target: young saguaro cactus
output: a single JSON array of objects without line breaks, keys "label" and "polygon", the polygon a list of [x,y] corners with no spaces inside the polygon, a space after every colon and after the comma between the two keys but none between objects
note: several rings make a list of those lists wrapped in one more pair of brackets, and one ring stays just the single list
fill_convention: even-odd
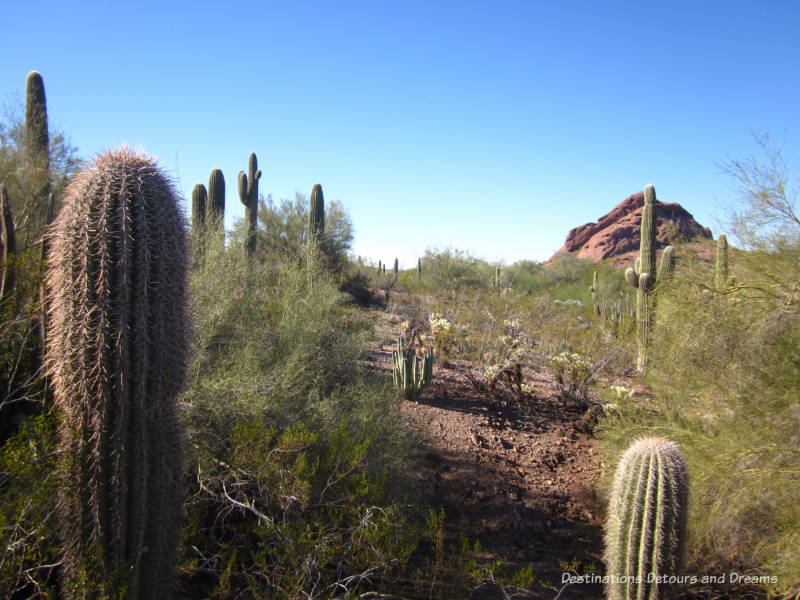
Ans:
[{"label": "young saguaro cactus", "polygon": [[718,238],[716,252],[714,288],[719,291],[724,289],[734,283],[728,274],[728,247],[726,234],[722,233]]},{"label": "young saguaro cactus", "polygon": [[[640,255],[636,260],[633,268],[628,268],[625,273],[625,278],[631,286],[637,289],[637,344],[638,348],[637,369],[641,372],[645,371],[649,332],[653,323],[651,291],[656,283],[668,280],[672,275],[674,268],[674,249],[671,245],[664,249],[662,256],[661,270],[656,273],[656,229],[657,225],[656,202],[656,194],[654,186],[650,184],[644,189],[644,203],[640,231]],[[649,275],[645,279],[642,275]]]},{"label": "young saguaro cactus", "polygon": [[320,238],[324,232],[324,198],[322,188],[319,183],[315,183],[312,188],[311,194],[309,200],[309,216],[308,223],[309,239],[309,244],[318,243]]},{"label": "young saguaro cactus", "polygon": [[215,231],[224,239],[225,185],[224,175],[220,169],[216,168],[211,171],[207,193],[207,201],[205,213],[206,227],[208,231]]},{"label": "young saguaro cactus", "polygon": [[57,501],[63,551],[63,593],[66,598],[168,599],[175,582],[175,567],[182,509],[180,432],[177,417],[177,397],[182,387],[187,357],[187,228],[174,186],[149,156],[123,148],[97,157],[91,166],[76,176],[65,191],[64,205],[48,233],[51,249],[46,277],[49,299],[46,361],[53,388],[55,404],[62,414],[57,443],[66,478]]},{"label": "young saguaro cactus", "polygon": [[605,559],[609,581],[607,592],[608,600],[658,600],[668,598],[671,590],[668,578],[681,575],[686,538],[689,481],[685,459],[677,443],[659,437],[646,437],[634,442],[623,455],[615,476],[611,497],[605,537],[606,546]]},{"label": "young saguaro cactus", "polygon": [[416,399],[429,384],[432,378],[433,356],[433,348],[428,348],[423,357],[420,368],[414,348],[406,348],[404,338],[401,334],[398,339],[398,349],[393,351],[393,360],[394,364],[393,379],[396,390],[401,393],[408,399]]},{"label": "young saguaro cactus", "polygon": [[251,153],[248,162],[248,175],[240,171],[238,177],[238,189],[240,200],[245,207],[246,217],[246,235],[245,246],[248,257],[252,258],[255,252],[257,236],[256,237],[258,202],[258,182],[262,173],[257,166],[257,158],[255,153]]},{"label": "young saguaro cactus", "polygon": [[48,120],[46,105],[46,99],[43,79],[37,71],[32,71],[27,75],[26,86],[25,135],[26,152],[33,181],[35,198],[45,204],[49,192],[49,143]]},{"label": "young saguaro cactus", "polygon": [[418,258],[417,269],[417,280],[421,280],[422,272],[421,262],[421,258]]}]

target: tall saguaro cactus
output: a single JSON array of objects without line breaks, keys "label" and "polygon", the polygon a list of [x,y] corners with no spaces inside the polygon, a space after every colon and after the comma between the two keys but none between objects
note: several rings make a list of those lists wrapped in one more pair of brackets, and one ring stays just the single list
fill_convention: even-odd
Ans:
[{"label": "tall saguaro cactus", "polygon": [[308,223],[309,239],[309,244],[314,244],[318,243],[320,238],[324,233],[324,198],[322,188],[319,183],[315,183],[312,188],[311,194],[309,200],[309,216]]},{"label": "tall saguaro cactus", "polygon": [[40,230],[46,223],[46,213],[50,186],[49,163],[49,137],[45,90],[42,76],[37,71],[32,71],[27,75],[26,84],[25,130],[25,149],[26,173],[29,179],[25,201],[29,214],[36,215],[36,219],[29,219],[24,235],[23,246],[29,247],[29,236],[38,236]]},{"label": "tall saguaro cactus", "polygon": [[180,435],[176,411],[187,359],[187,228],[173,184],[149,156],[122,148],[98,157],[91,166],[77,175],[65,191],[64,204],[49,233],[51,248],[46,279],[49,294],[47,362],[57,408],[63,413],[57,443],[67,477],[57,502],[63,551],[64,597],[71,598],[167,599],[173,587],[182,508]]},{"label": "tall saguaro cactus", "polygon": [[681,575],[686,538],[689,483],[686,462],[677,444],[664,438],[648,437],[636,441],[623,455],[615,475],[605,536],[606,544],[605,558],[608,578],[607,593],[608,600],[658,600],[667,598],[671,590],[668,578]]},{"label": "tall saguaro cactus", "polygon": [[205,213],[206,225],[207,230],[213,230],[224,239],[224,222],[225,200],[225,180],[222,171],[216,168],[211,171],[207,194],[207,201]]},{"label": "tall saguaro cactus", "polygon": [[[649,333],[653,323],[651,290],[656,283],[665,281],[671,277],[674,269],[674,249],[671,245],[664,249],[660,271],[656,273],[656,243],[657,223],[656,194],[654,186],[650,184],[644,189],[644,203],[640,231],[640,256],[636,259],[634,268],[628,268],[625,273],[626,279],[631,286],[637,289],[637,343],[638,349],[637,368],[638,372],[644,372],[647,361],[647,352]],[[649,275],[645,279],[642,275]]]},{"label": "tall saguaro cactus", "polygon": [[248,175],[240,171],[238,177],[238,189],[240,200],[245,207],[246,217],[246,233],[245,246],[248,257],[252,258],[256,248],[257,210],[258,212],[258,182],[262,173],[257,167],[257,158],[255,153],[251,153],[248,162]]}]

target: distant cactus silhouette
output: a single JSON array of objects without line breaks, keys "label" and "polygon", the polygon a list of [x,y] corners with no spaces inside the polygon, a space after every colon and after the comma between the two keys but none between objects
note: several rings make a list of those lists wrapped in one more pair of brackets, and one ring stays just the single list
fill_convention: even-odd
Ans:
[{"label": "distant cactus silhouette", "polygon": [[686,540],[687,508],[689,482],[685,460],[677,444],[664,438],[648,437],[637,441],[625,451],[616,472],[610,503],[606,532],[606,574],[612,579],[606,589],[609,600],[665,599],[669,597],[670,586],[658,577],[681,575]]},{"label": "distant cactus silhouette", "polygon": [[395,258],[393,268],[393,272],[395,279],[398,277],[399,271],[399,265],[398,260],[399,259]]},{"label": "distant cactus silhouette", "polygon": [[418,258],[417,271],[417,280],[420,280],[422,275],[421,258]]},{"label": "distant cactus silhouette", "polygon": [[724,233],[719,235],[717,243],[715,267],[714,288],[719,291],[723,290],[730,286],[734,285],[735,281],[732,277],[729,277],[728,252],[728,247],[726,235]]},{"label": "distant cactus silhouette", "polygon": [[238,177],[238,190],[240,199],[245,208],[246,216],[245,220],[246,224],[246,231],[245,246],[248,257],[252,258],[255,251],[257,238],[256,234],[257,224],[258,200],[258,182],[262,173],[257,167],[257,158],[255,153],[251,153],[248,162],[248,174],[240,171]]},{"label": "distant cactus silhouette", "polygon": [[182,386],[187,356],[187,228],[173,184],[147,155],[123,149],[98,156],[90,167],[76,175],[65,192],[64,204],[48,235],[51,247],[46,278],[49,297],[47,363],[56,405],[62,414],[57,443],[67,477],[56,504],[61,530],[64,581],[63,594],[65,598],[102,598],[161,599],[169,597],[175,581],[175,567],[182,507],[180,434],[175,403]]},{"label": "distant cactus silhouette", "polygon": [[205,227],[206,211],[206,206],[208,199],[208,195],[206,187],[202,183],[198,183],[193,187],[192,198],[192,235],[199,236]]}]

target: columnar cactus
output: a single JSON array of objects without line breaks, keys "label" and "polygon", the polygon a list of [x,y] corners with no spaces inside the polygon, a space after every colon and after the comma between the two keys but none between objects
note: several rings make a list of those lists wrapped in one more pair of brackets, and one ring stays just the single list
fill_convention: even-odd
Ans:
[{"label": "columnar cactus", "polygon": [[320,238],[324,232],[324,198],[322,188],[319,183],[314,183],[309,200],[309,218],[308,220],[309,244],[318,243]]},{"label": "columnar cactus", "polygon": [[593,303],[596,314],[597,314],[599,309],[598,300],[598,272],[594,270],[593,277],[593,281],[590,287],[591,298]]},{"label": "columnar cactus", "polygon": [[26,151],[35,188],[33,192],[36,200],[40,200],[44,204],[49,193],[49,143],[48,122],[45,91],[42,77],[38,72],[32,71],[27,75],[26,86],[25,137]]},{"label": "columnar cactus", "polygon": [[207,195],[207,201],[205,213],[206,226],[208,230],[215,231],[224,239],[225,185],[225,180],[222,171],[216,168],[211,171],[209,181]]},{"label": "columnar cactus", "polygon": [[9,197],[5,184],[0,182],[0,258],[2,262],[0,276],[0,303],[13,295],[15,281],[16,239],[13,217],[11,210]]},{"label": "columnar cactus", "polygon": [[257,213],[258,209],[258,182],[262,173],[257,167],[257,159],[255,153],[251,153],[248,162],[248,176],[241,170],[238,176],[238,188],[240,200],[245,207],[246,217],[246,233],[245,246],[248,257],[252,257],[255,252],[256,246]]},{"label": "columnar cactus", "polygon": [[417,271],[417,279],[420,280],[421,280],[422,271],[421,264],[421,258],[418,258]]},{"label": "columnar cactus", "polygon": [[206,207],[208,200],[208,195],[206,187],[201,183],[197,183],[194,187],[192,193],[192,232],[193,236],[197,237],[201,236],[205,227],[206,213]]},{"label": "columnar cactus", "polygon": [[[645,370],[646,360],[647,342],[652,324],[652,300],[649,295],[656,283],[668,280],[672,275],[674,267],[674,250],[672,246],[665,248],[662,258],[661,270],[656,273],[656,227],[657,223],[656,204],[656,195],[654,186],[649,184],[644,191],[644,202],[640,232],[640,256],[636,259],[634,268],[628,268],[625,273],[625,278],[631,286],[637,289],[637,336],[639,352],[637,360],[637,369],[641,372]],[[647,286],[641,289],[642,281]],[[643,279],[644,273],[650,276]]]},{"label": "columnar cactus", "polygon": [[648,437],[636,441],[623,455],[616,472],[610,503],[605,539],[606,543],[605,559],[608,579],[607,594],[609,600],[667,599],[671,590],[667,578],[681,575],[686,536],[688,491],[689,482],[685,460],[677,444],[664,438]]},{"label": "columnar cactus", "polygon": [[716,290],[723,290],[728,284],[728,248],[727,239],[725,234],[720,234],[718,238],[716,253],[715,271],[714,286]]},{"label": "columnar cactus", "polygon": [[500,267],[498,264],[496,267],[494,281],[493,285],[494,289],[499,290],[500,288]]},{"label": "columnar cactus", "polygon": [[169,597],[176,579],[174,572],[182,509],[180,432],[177,417],[177,398],[182,386],[187,356],[187,228],[173,184],[149,156],[122,148],[102,155],[74,178],[65,192],[64,204],[48,235],[53,251],[49,257],[46,279],[49,296],[47,362],[55,403],[62,415],[57,442],[66,478],[56,505],[61,528],[65,598],[102,598],[159,599]]},{"label": "columnar cactus", "polygon": [[382,264],[380,260],[378,262],[377,271],[378,269],[378,274],[381,274],[382,270]]},{"label": "columnar cactus", "polygon": [[399,271],[399,265],[398,258],[395,258],[393,268],[393,272],[395,279],[398,277]]},{"label": "columnar cactus", "polygon": [[432,348],[427,349],[421,362],[421,368],[418,364],[415,349],[406,347],[404,338],[401,334],[398,339],[398,349],[393,351],[394,368],[393,373],[393,378],[395,389],[409,399],[416,399],[429,384],[432,378],[433,356]]}]

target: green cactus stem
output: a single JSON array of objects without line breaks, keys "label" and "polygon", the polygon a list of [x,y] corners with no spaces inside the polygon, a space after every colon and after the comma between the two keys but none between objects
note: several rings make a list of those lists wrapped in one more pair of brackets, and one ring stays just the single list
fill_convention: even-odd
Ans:
[{"label": "green cactus stem", "polygon": [[324,233],[324,199],[322,187],[319,183],[315,183],[312,188],[311,194],[309,198],[309,219],[308,217],[309,244],[315,244],[319,243],[321,237]]},{"label": "green cactus stem", "polygon": [[49,143],[48,120],[45,91],[42,77],[38,72],[32,71],[27,75],[26,85],[25,138],[27,155],[34,180],[35,189],[34,193],[37,200],[41,198],[44,205],[49,192]]},{"label": "green cactus stem", "polygon": [[248,175],[240,171],[238,177],[238,188],[240,200],[245,207],[246,217],[245,219],[247,228],[246,233],[245,245],[247,256],[251,258],[255,254],[257,237],[256,235],[257,223],[258,199],[258,182],[262,173],[257,167],[257,159],[255,153],[251,153],[248,162]]},{"label": "green cactus stem", "polygon": [[649,340],[649,334],[652,324],[651,301],[650,295],[648,291],[650,277],[648,273],[642,273],[639,278],[639,285],[637,289],[637,305],[636,309],[637,331],[637,371],[644,372],[647,360],[647,351]]},{"label": "green cactus stem", "polygon": [[399,267],[398,258],[394,258],[393,272],[395,279],[398,277],[399,271]]},{"label": "green cactus stem", "polygon": [[675,260],[674,255],[674,246],[667,246],[662,253],[660,265],[657,277],[657,282],[660,283],[671,279],[674,273]]},{"label": "green cactus stem", "polygon": [[0,258],[2,262],[0,276],[0,303],[13,296],[15,283],[15,266],[17,246],[13,216],[11,211],[10,200],[5,184],[0,181]]},{"label": "green cactus stem", "polygon": [[382,270],[382,265],[380,259],[377,266],[378,274],[380,274]]},{"label": "green cactus stem", "polygon": [[664,438],[648,437],[634,442],[624,453],[617,469],[612,490],[605,537],[605,560],[610,581],[606,588],[608,600],[657,600],[669,598],[673,590],[666,577],[681,576],[686,539],[689,481],[685,460],[677,444]]},{"label": "green cactus stem", "polygon": [[719,235],[717,243],[716,254],[715,269],[714,286],[716,290],[722,290],[726,288],[728,281],[728,247],[726,235],[724,233]]},{"label": "green cactus stem", "polygon": [[62,543],[63,598],[124,598],[154,600],[168,598],[175,586],[182,503],[181,437],[177,417],[177,399],[182,387],[188,352],[187,263],[187,228],[173,184],[148,155],[123,148],[98,157],[89,168],[76,175],[65,192],[64,204],[48,234],[51,247],[46,277],[48,296],[48,338],[46,362],[54,393],[54,403],[61,414],[57,443],[65,478],[56,504]]},{"label": "green cactus stem", "polygon": [[427,348],[420,365],[417,360],[416,353],[413,348],[406,348],[404,338],[401,334],[398,339],[398,347],[393,352],[394,367],[393,372],[393,378],[395,389],[407,399],[417,399],[431,381],[433,364],[433,348]]},{"label": "green cactus stem", "polygon": [[224,223],[225,201],[225,180],[222,171],[216,168],[211,171],[208,185],[206,211],[205,210],[206,227],[208,231],[215,231],[224,239]]},{"label": "green cactus stem", "polygon": [[421,262],[421,258],[418,258],[417,271],[417,280],[421,280],[422,272]]},{"label": "green cactus stem", "polygon": [[198,237],[201,235],[205,227],[206,213],[206,207],[208,200],[208,194],[205,185],[198,183],[194,187],[192,193],[192,232],[193,236]]}]

